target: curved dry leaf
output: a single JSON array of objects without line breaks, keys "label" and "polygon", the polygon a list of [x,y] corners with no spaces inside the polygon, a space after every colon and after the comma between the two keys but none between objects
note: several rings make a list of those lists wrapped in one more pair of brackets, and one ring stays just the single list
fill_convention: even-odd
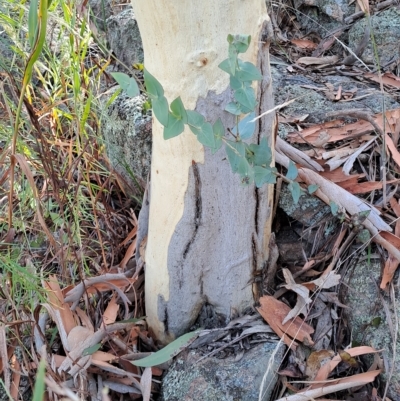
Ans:
[{"label": "curved dry leaf", "polygon": [[142,374],[140,382],[142,393],[143,401],[150,401],[151,394],[152,376],[152,368],[150,367],[146,367]]},{"label": "curved dry leaf", "polygon": [[302,57],[297,60],[298,65],[299,64],[312,65],[323,65],[328,64],[326,65],[334,64],[338,61],[339,57],[335,55],[334,56],[316,57]]},{"label": "curved dry leaf", "polygon": [[116,299],[116,295],[114,294],[109,303],[103,315],[103,321],[106,325],[114,323],[117,317],[119,309],[120,306],[117,304]]},{"label": "curved dry leaf", "polygon": [[271,296],[264,296],[259,299],[260,306],[257,310],[278,336],[283,339],[286,344],[294,350],[298,344],[293,340],[297,340],[306,344],[310,345],[314,344],[310,335],[314,332],[314,329],[298,317],[284,324],[282,322],[290,311],[290,309],[287,305]]},{"label": "curved dry leaf", "polygon": [[67,339],[69,347],[69,350],[73,350],[80,344],[88,337],[93,335],[94,333],[93,331],[89,329],[82,326],[75,326],[70,332]]}]

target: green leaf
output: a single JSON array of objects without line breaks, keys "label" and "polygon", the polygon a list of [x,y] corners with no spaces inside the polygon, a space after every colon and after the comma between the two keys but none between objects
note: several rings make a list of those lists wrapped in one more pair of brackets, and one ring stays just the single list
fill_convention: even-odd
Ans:
[{"label": "green leaf", "polygon": [[140,91],[136,81],[133,77],[129,77],[127,74],[119,72],[112,72],[111,74],[115,80],[120,86],[125,92],[126,90],[127,95],[132,98],[140,94]]},{"label": "green leaf", "polygon": [[44,400],[45,390],[45,381],[46,367],[46,363],[44,359],[42,359],[39,364],[35,382],[33,394],[32,401],[40,401]]},{"label": "green leaf", "polygon": [[243,88],[243,82],[242,82],[235,77],[234,76],[230,76],[230,86],[232,90],[237,90]]},{"label": "green leaf", "polygon": [[241,176],[242,180],[242,184],[248,185],[252,183],[254,180],[254,173],[253,169],[250,165],[245,157],[241,157],[238,164],[238,168],[237,173]]},{"label": "green leaf", "polygon": [[164,134],[163,132],[164,139],[169,139],[177,136],[181,134],[184,130],[184,125],[183,121],[175,118],[172,114],[173,113],[169,113],[168,124],[168,125],[164,127]]},{"label": "green leaf", "polygon": [[234,173],[238,172],[240,162],[242,158],[245,158],[245,144],[242,142],[227,141],[226,146],[226,151],[232,170]]},{"label": "green leaf", "polygon": [[197,135],[197,137],[200,143],[201,143],[205,146],[212,148],[210,149],[215,149],[216,144],[212,126],[209,122],[205,122],[201,127]]},{"label": "green leaf", "polygon": [[301,188],[298,182],[293,181],[289,183],[288,188],[291,193],[294,203],[297,204],[301,195]]},{"label": "green leaf", "polygon": [[382,318],[378,316],[379,317],[376,317],[372,319],[370,324],[372,325],[370,326],[377,327],[381,324]]},{"label": "green leaf", "polygon": [[252,163],[257,166],[268,167],[269,167],[272,161],[272,155],[270,147],[266,138],[267,137],[262,137],[260,144],[250,144],[249,147],[250,150],[253,154],[252,159]]},{"label": "green leaf", "polygon": [[235,77],[241,81],[258,81],[263,79],[263,77],[255,65],[250,62],[243,62],[242,60],[238,59],[238,68],[235,73]]},{"label": "green leaf", "polygon": [[213,127],[213,131],[215,140],[215,146],[212,150],[211,148],[212,154],[214,154],[221,148],[222,144],[222,137],[223,139],[225,133],[225,129],[222,122],[220,118],[214,123]]},{"label": "green leaf", "polygon": [[164,127],[168,125],[169,108],[167,98],[166,100],[165,96],[160,96],[160,97],[153,99],[152,104],[153,111],[155,116],[158,120]]},{"label": "green leaf", "polygon": [[103,344],[99,343],[97,344],[96,344],[83,350],[82,355],[83,356],[91,355],[95,353],[97,351],[103,346],[101,345]]},{"label": "green leaf", "polygon": [[180,96],[173,101],[172,102],[170,106],[172,114],[176,119],[181,120],[186,124],[188,121],[187,113]]},{"label": "green leaf", "polygon": [[233,65],[230,58],[223,60],[218,66],[220,69],[224,71],[230,75],[234,75],[235,69],[236,69],[236,65],[234,63]]},{"label": "green leaf", "polygon": [[228,50],[229,62],[229,73],[230,75],[234,75],[237,67],[237,63],[238,55],[237,51],[234,46],[230,45],[229,46]]},{"label": "green leaf", "polygon": [[[240,138],[244,140],[248,139],[252,137],[254,133],[256,125],[256,122],[251,120],[254,120],[255,116],[255,112],[252,112],[240,121],[238,125]],[[237,130],[235,126],[232,130],[232,131],[235,135],[237,134]]]},{"label": "green leaf", "polygon": [[254,166],[254,179],[255,183],[258,188],[262,187],[265,184],[275,184],[276,182],[276,176],[274,173],[276,170],[276,168],[266,168],[258,166]]},{"label": "green leaf", "polygon": [[31,50],[33,50],[33,49],[38,32],[38,0],[31,0],[30,3],[28,18],[28,37]]},{"label": "green leaf", "polygon": [[191,332],[184,335],[175,340],[168,345],[162,349],[145,358],[131,362],[135,365],[141,367],[151,367],[159,365],[164,363],[168,361],[176,355],[193,339],[198,336],[198,331],[194,332]]},{"label": "green leaf", "polygon": [[296,179],[298,175],[298,171],[294,163],[290,160],[289,163],[288,170],[286,176],[289,180],[294,180]]},{"label": "green leaf", "polygon": [[335,216],[337,215],[339,210],[339,207],[335,202],[331,201],[330,202],[330,206],[332,215]]},{"label": "green leaf", "polygon": [[314,193],[318,190],[319,186],[320,185],[314,184],[308,186],[308,190],[309,194],[313,194]]},{"label": "green leaf", "polygon": [[164,91],[162,86],[156,78],[152,75],[145,69],[144,70],[144,79],[146,88],[148,95],[151,99],[156,99],[163,96],[164,95]]},{"label": "green leaf", "polygon": [[241,115],[242,113],[242,111],[239,104],[235,102],[231,102],[225,107],[225,111],[226,111],[234,115]]},{"label": "green leaf", "polygon": [[229,42],[229,34],[228,36],[228,42],[232,44],[236,49],[238,53],[245,53],[247,50],[251,41],[251,36],[249,35],[235,35],[233,38],[232,34],[231,42]]},{"label": "green leaf", "polygon": [[196,135],[198,135],[201,130],[201,128],[206,122],[204,116],[197,112],[196,111],[188,110],[187,113],[188,121],[187,123],[192,132]]},{"label": "green leaf", "polygon": [[235,99],[242,105],[252,111],[254,110],[257,104],[254,89],[251,87],[244,87],[244,88],[236,90],[234,94]]}]

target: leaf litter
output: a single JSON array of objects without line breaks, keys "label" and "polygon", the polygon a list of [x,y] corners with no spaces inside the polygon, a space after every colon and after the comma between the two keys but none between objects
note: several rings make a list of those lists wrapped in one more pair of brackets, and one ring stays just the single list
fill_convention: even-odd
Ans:
[{"label": "leaf litter", "polygon": [[[61,265],[64,274],[44,276],[42,282],[45,296],[32,314],[23,313],[20,320],[14,319],[15,327],[35,321],[33,361],[24,364],[26,371],[34,372],[39,368],[51,396],[78,399],[76,393],[89,394],[94,398],[106,400],[115,395],[129,394],[129,398],[148,400],[155,394],[166,362],[183,347],[202,348],[205,357],[216,355],[221,358],[234,353],[240,358],[240,349],[246,349],[261,341],[283,341],[290,349],[287,367],[280,371],[283,387],[296,393],[278,399],[291,401],[317,398],[352,388],[366,389],[378,400],[377,389],[365,385],[373,382],[382,369],[379,356],[367,371],[362,371],[359,356],[380,352],[368,346],[353,347],[342,343],[338,336],[332,337],[331,325],[339,318],[338,311],[347,307],[340,300],[338,289],[342,278],[335,264],[346,255],[350,245],[364,228],[370,233],[362,248],[372,241],[387,252],[380,288],[384,290],[391,284],[400,260],[400,206],[396,192],[400,165],[400,154],[397,149],[400,131],[400,109],[373,114],[368,111],[343,111],[340,116],[327,115],[325,123],[305,125],[306,116],[292,116],[283,114],[290,100],[279,107],[279,121],[293,126],[288,138],[292,146],[277,137],[276,162],[286,169],[294,162],[299,172],[296,179],[305,189],[310,186],[317,188],[313,194],[327,204],[336,203],[340,225],[329,243],[314,246],[320,251],[306,256],[305,262],[294,272],[293,267],[280,269],[282,288],[271,295],[260,296],[258,311],[269,327],[253,312],[232,320],[225,328],[205,329],[182,339],[174,350],[165,349],[160,359],[143,317],[143,273],[132,261],[136,252],[137,219],[134,211],[126,210],[123,190],[118,175],[115,181],[105,178],[94,167],[99,159],[105,164],[96,147],[80,149],[81,156],[74,158],[68,136],[51,141],[43,137],[40,152],[44,167],[43,180],[53,190],[49,193],[39,181],[33,158],[22,155],[15,156],[33,192],[36,203],[35,216],[27,230],[33,236],[40,230],[45,232],[53,252],[39,255],[45,269]],[[72,256],[58,247],[56,239],[61,236],[73,237],[66,224],[57,227],[41,210],[42,199],[53,199],[58,202],[60,218],[66,218],[63,209],[68,206],[66,197],[59,197],[65,184],[77,192],[81,184],[74,176],[74,172],[87,176],[105,190],[97,193],[93,213],[112,235],[104,235],[94,228],[84,239],[81,249],[74,249]],[[287,50],[294,64],[287,68],[292,72],[309,68],[322,74],[342,61],[337,55],[324,55],[338,39],[340,31],[320,40],[293,37]],[[20,363],[15,354],[16,344],[6,341],[8,325],[0,327],[0,353],[6,388],[14,398],[18,395]],[[358,51],[342,73],[362,75],[364,81],[380,83],[388,92],[399,89],[400,79],[391,72],[380,74],[363,70],[357,62]],[[345,102],[357,97],[357,91],[327,85],[324,89],[314,87],[332,101]],[[66,281],[68,264],[73,260],[87,262],[85,255],[91,255],[90,268],[96,275],[89,277],[82,269],[75,283]],[[3,235],[2,248],[21,240],[11,230]],[[370,13],[369,2],[357,0],[360,10]],[[278,29],[275,34],[288,47],[287,34]],[[328,327],[320,334],[315,320],[322,319]],[[30,116],[32,126],[40,127],[34,111]],[[368,161],[382,159],[388,163],[385,171],[380,164]],[[115,211],[111,204],[118,201],[122,212]],[[145,238],[139,248],[144,261]],[[6,169],[0,179],[3,184],[9,173]],[[90,241],[90,236],[95,237],[101,248]],[[65,175],[64,160],[70,161]],[[29,265],[27,254],[24,262]]]}]

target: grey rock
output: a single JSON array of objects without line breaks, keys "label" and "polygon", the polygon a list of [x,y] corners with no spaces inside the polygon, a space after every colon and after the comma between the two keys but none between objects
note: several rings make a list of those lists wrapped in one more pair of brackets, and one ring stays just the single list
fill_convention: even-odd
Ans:
[{"label": "grey rock", "polygon": [[143,103],[147,100],[143,95],[133,98],[128,97],[125,93],[121,93],[108,108],[103,111],[102,122],[102,134],[105,141],[108,156],[112,165],[127,181],[133,188],[137,185],[136,181],[143,183],[146,181],[150,168],[152,136],[152,122],[151,111],[143,112]]},{"label": "grey rock", "polygon": [[[395,309],[393,309],[393,303],[390,298],[378,289],[381,277],[381,264],[379,260],[372,260],[368,262],[365,257],[365,260],[357,263],[354,268],[349,273],[349,277],[344,279],[348,286],[348,293],[345,300],[345,304],[349,307],[346,311],[348,315],[348,322],[352,332],[353,341],[357,341],[362,345],[369,345],[378,350],[382,350],[385,372],[382,377],[386,382],[388,379],[388,373],[392,367],[393,357],[393,340],[391,334],[390,324],[396,331],[396,320],[399,321],[400,317],[400,307],[397,302]],[[397,351],[395,358],[394,365],[394,373],[390,380],[388,387],[388,397],[394,401],[400,401],[400,355]],[[380,326],[372,326],[371,321],[375,318],[381,318]],[[383,301],[386,305],[389,312],[390,310],[390,316],[386,315]],[[400,339],[398,336],[396,347],[398,350],[400,346]],[[398,287],[396,297],[398,300]],[[388,325],[388,319],[392,321]]]},{"label": "grey rock", "polygon": [[[270,67],[273,81],[273,87],[280,89],[274,91],[275,104],[282,104],[289,100],[296,99],[296,101],[282,109],[283,114],[290,116],[297,116],[308,115],[306,122],[315,123],[326,122],[326,113],[333,111],[356,109],[367,109],[374,113],[382,112],[383,103],[385,103],[385,109],[388,110],[400,107],[400,105],[394,95],[387,93],[383,95],[378,88],[375,89],[364,86],[366,85],[351,78],[338,75],[325,77],[314,82],[312,75],[305,77],[288,75],[284,66],[274,65]],[[330,91],[324,83],[331,84],[337,91],[340,85],[343,91],[358,89],[355,96],[358,100],[342,102],[336,102],[326,98],[325,91]],[[304,87],[305,85],[314,87],[315,89]],[[281,131],[285,131],[283,127]]]},{"label": "grey rock", "polygon": [[[395,7],[390,7],[390,8],[380,13],[374,15],[370,17],[371,29],[371,36],[375,42],[375,46],[379,59],[380,66],[384,66],[391,62],[399,59],[399,49],[398,45],[400,40],[400,10]],[[368,19],[365,18],[357,22],[356,22],[349,32],[349,45],[351,49],[355,50],[359,42],[361,41],[366,29],[366,24],[369,24]],[[370,40],[361,58],[364,62],[377,65],[375,58],[375,51],[372,41]]]},{"label": "grey rock", "polygon": [[97,28],[103,31],[107,31],[107,22],[106,24],[107,19],[113,15],[113,10],[111,4],[113,0],[89,0],[89,3],[91,11],[90,16],[92,21]]},{"label": "grey rock", "polygon": [[127,67],[131,68],[134,63],[143,63],[144,58],[142,42],[138,26],[132,9],[128,8],[120,13],[107,19],[107,25],[108,29],[107,34],[107,39],[109,44],[109,48],[113,51],[117,58],[119,60],[124,63]]},{"label": "grey rock", "polygon": [[331,214],[330,207],[328,206],[318,198],[303,192],[297,204],[294,203],[292,196],[286,184],[281,190],[279,202],[279,207],[283,209],[286,214],[298,221],[307,227],[315,225],[323,218]]},{"label": "grey rock", "polygon": [[260,387],[264,376],[267,371],[262,400],[266,401],[270,400],[271,394],[277,379],[276,373],[282,361],[285,348],[282,344],[276,342],[259,344],[245,353],[239,361],[235,362],[235,356],[231,356],[225,359],[218,359],[214,357],[210,357],[197,362],[201,358],[201,354],[198,350],[192,351],[186,351],[178,357],[168,371],[163,381],[162,390],[162,401],[187,401],[191,400],[214,401],[251,401],[258,400]]},{"label": "grey rock", "polygon": [[297,19],[306,34],[313,33],[317,33],[322,38],[326,37],[330,31],[340,28],[344,26],[344,18],[354,12],[354,6],[349,6],[347,0],[294,0],[295,10]]}]

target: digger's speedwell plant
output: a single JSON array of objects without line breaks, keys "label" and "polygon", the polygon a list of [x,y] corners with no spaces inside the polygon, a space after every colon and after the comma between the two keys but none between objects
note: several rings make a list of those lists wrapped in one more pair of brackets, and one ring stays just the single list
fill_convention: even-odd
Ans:
[{"label": "digger's speedwell plant", "polygon": [[[172,101],[170,105],[164,94],[164,89],[158,80],[145,69],[144,77],[147,93],[152,102],[153,112],[155,116],[164,127],[164,140],[179,136],[184,130],[186,124],[196,136],[199,142],[210,149],[214,155],[224,144],[226,153],[233,172],[239,174],[242,184],[247,185],[254,184],[258,187],[276,182],[277,171],[275,167],[271,167],[272,161],[272,152],[266,137],[262,137],[259,143],[249,143],[255,131],[257,118],[255,111],[257,104],[256,96],[252,83],[263,79],[260,72],[254,64],[240,60],[239,54],[247,52],[252,36],[240,35],[228,35],[227,40],[229,44],[228,51],[228,58],[219,64],[219,68],[229,74],[232,93],[232,100],[224,109],[235,116],[236,122],[235,127],[225,127],[220,119],[212,123],[205,120],[204,116],[196,111],[186,109],[180,97]],[[139,89],[134,79],[122,73],[116,73],[112,75],[129,96],[139,95]],[[297,176],[297,170],[292,162],[286,176],[293,199],[297,202],[301,194],[300,185],[294,181]]]}]

